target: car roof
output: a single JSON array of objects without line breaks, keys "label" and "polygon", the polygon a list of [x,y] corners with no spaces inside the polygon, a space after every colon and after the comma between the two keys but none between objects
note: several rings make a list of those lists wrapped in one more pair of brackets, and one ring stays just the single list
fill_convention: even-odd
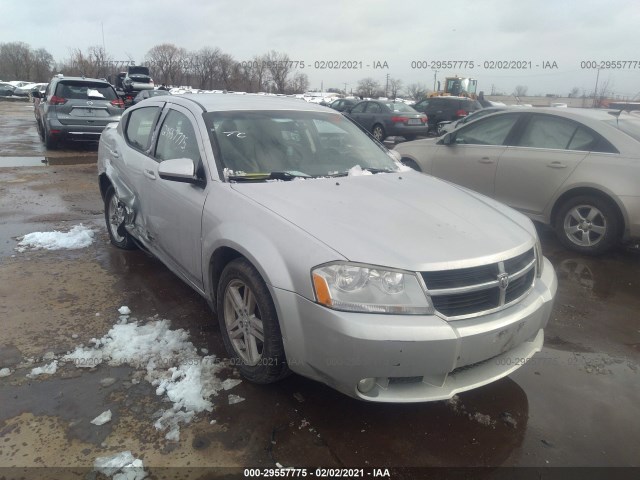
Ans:
[{"label": "car roof", "polygon": [[79,77],[63,76],[61,77],[55,76],[54,75],[53,80],[66,81],[66,80],[77,81],[85,81],[95,83],[103,83],[109,85],[110,85],[106,80],[89,77]]},{"label": "car roof", "polygon": [[261,110],[266,111],[270,110],[309,111],[323,112],[340,115],[330,108],[307,102],[301,99],[286,97],[277,97],[261,95],[240,95],[213,93],[202,93],[200,94],[188,94],[167,96],[163,96],[163,101],[179,104],[186,105],[195,103],[201,107],[205,112],[243,110]]}]

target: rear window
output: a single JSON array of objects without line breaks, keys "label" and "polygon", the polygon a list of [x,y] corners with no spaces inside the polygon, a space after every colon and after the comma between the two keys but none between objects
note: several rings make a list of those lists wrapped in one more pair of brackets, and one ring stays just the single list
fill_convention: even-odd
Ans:
[{"label": "rear window", "polygon": [[397,113],[415,113],[415,110],[404,103],[402,102],[385,102],[385,104],[392,112]]},{"label": "rear window", "polygon": [[106,100],[111,101],[117,98],[115,91],[110,85],[104,83],[80,81],[67,81],[65,82],[60,82],[57,86],[55,95],[67,99],[92,100]]}]

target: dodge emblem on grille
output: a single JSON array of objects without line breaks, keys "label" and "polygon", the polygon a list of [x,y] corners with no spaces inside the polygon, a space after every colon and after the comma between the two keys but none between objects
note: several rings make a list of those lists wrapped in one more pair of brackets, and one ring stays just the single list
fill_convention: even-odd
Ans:
[{"label": "dodge emblem on grille", "polygon": [[506,273],[500,273],[497,278],[499,283],[499,288],[503,290],[506,290],[509,284],[509,275]]}]

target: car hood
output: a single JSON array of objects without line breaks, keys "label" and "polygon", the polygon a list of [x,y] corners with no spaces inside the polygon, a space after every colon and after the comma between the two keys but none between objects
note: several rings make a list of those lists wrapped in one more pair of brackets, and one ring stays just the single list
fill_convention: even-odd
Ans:
[{"label": "car hood", "polygon": [[531,222],[518,212],[474,192],[413,171],[402,173],[258,183],[233,183],[232,188],[312,235],[349,260],[416,271],[441,269],[480,265],[515,255],[532,247],[535,242],[535,230]]}]

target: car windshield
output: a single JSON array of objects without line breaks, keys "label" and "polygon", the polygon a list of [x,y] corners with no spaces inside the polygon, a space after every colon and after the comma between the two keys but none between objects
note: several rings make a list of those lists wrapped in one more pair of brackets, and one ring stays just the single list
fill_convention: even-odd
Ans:
[{"label": "car windshield", "polygon": [[616,128],[617,128],[635,139],[635,140],[640,141],[640,119],[622,119],[616,120],[614,117],[610,120],[606,120],[606,122]]},{"label": "car windshield", "polygon": [[[267,175],[273,172],[287,173],[286,177],[324,176],[343,175],[355,166],[376,172],[385,171],[398,171],[399,166],[381,145],[377,144],[348,119],[339,114],[318,112],[280,111],[229,111],[204,113],[204,117],[212,136],[219,147],[223,166],[234,173]],[[277,178],[287,179],[280,174]]]},{"label": "car windshield", "polygon": [[384,103],[392,112],[397,113],[416,113],[414,109],[402,102],[384,102]]}]

